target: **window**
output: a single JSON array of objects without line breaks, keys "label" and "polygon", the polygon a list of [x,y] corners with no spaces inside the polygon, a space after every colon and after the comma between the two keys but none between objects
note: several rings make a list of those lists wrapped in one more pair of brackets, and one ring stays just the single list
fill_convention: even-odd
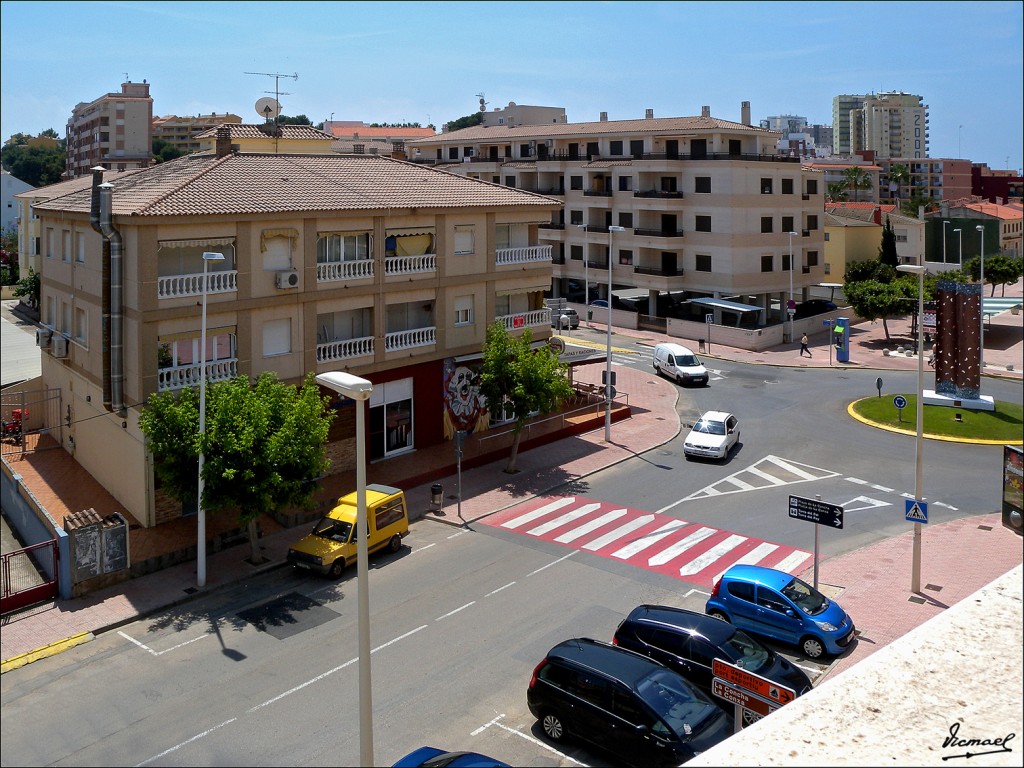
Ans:
[{"label": "window", "polygon": [[631,191],[632,187],[632,176],[618,176],[618,187],[619,191]]},{"label": "window", "polygon": [[460,326],[471,325],[473,322],[473,296],[456,297],[454,302],[455,318],[455,325]]},{"label": "window", "polygon": [[633,158],[638,159],[642,159],[644,152],[644,140],[640,139],[638,140],[630,140],[630,153]]},{"label": "window", "polygon": [[531,157],[533,153],[531,147],[529,143],[525,144],[521,144],[519,150],[520,148],[520,157],[525,158]]},{"label": "window", "polygon": [[70,231],[62,231],[62,240],[61,259],[65,262],[70,262],[72,255],[72,235]]},{"label": "window", "polygon": [[634,251],[630,250],[623,249],[619,251],[619,263],[622,265],[633,265],[633,252]]},{"label": "window", "polygon": [[610,155],[617,156],[621,156],[623,153],[623,142],[620,140],[612,140],[609,145],[609,149]]},{"label": "window", "polygon": [[630,212],[620,212],[618,225],[624,227],[628,229],[633,227],[633,214]]},{"label": "window", "polygon": [[814,231],[818,229],[818,219],[817,215],[809,215],[807,218],[807,230]]},{"label": "window", "polygon": [[578,210],[570,210],[570,224],[575,225],[583,225],[583,212]]},{"label": "window", "polygon": [[789,178],[782,178],[781,181],[781,194],[794,194],[794,183],[793,179]]},{"label": "window", "polygon": [[731,596],[750,602],[754,602],[754,585],[737,582],[730,582],[727,586],[727,590]]},{"label": "window", "polygon": [[807,195],[814,195],[818,193],[818,180],[812,179],[807,181]]},{"label": "window", "polygon": [[695,177],[695,187],[694,191],[697,193],[711,193],[712,190],[711,177]]},{"label": "window", "polygon": [[265,250],[263,254],[263,269],[266,271],[273,271],[275,272],[291,268],[291,239],[288,237],[272,237],[265,241]]},{"label": "window", "polygon": [[580,245],[571,245],[570,256],[571,260],[583,260],[583,247]]},{"label": "window", "polygon": [[761,260],[761,272],[773,272],[773,255],[762,255]]},{"label": "window", "polygon": [[695,218],[695,231],[702,232],[711,232],[711,216],[696,215]]},{"label": "window", "polygon": [[583,176],[570,176],[570,190],[583,190]]},{"label": "window", "polygon": [[49,295],[46,299],[46,309],[45,318],[46,316],[45,324],[52,329],[55,328],[55,298]]},{"label": "window", "polygon": [[474,156],[474,148],[471,146],[463,147],[463,157],[468,157],[470,158]]},{"label": "window", "polygon": [[413,448],[413,378],[408,378],[375,385],[370,397],[369,428],[370,459],[375,460]]},{"label": "window", "polygon": [[817,251],[807,251],[806,256],[806,262],[808,267],[813,267],[818,265],[819,255]]},{"label": "window", "polygon": [[71,335],[71,314],[72,308],[70,303],[62,301],[61,304],[61,325],[60,330],[64,335],[69,336]]},{"label": "window", "polygon": [[773,188],[773,182],[771,178],[761,178],[760,182],[761,190],[761,194],[772,194]]},{"label": "window", "polygon": [[466,226],[455,226],[455,255],[466,255],[475,253],[474,244],[474,231],[472,227]]},{"label": "window", "polygon": [[791,216],[783,216],[782,219],[782,233],[789,233],[794,231],[794,218]]},{"label": "window", "polygon": [[513,188],[516,186],[516,176],[506,176],[505,181],[505,186]]},{"label": "window", "polygon": [[768,216],[769,217],[761,217],[761,233],[773,233],[773,221],[772,217]]},{"label": "window", "polygon": [[448,160],[458,160],[458,147],[448,147]]},{"label": "window", "polygon": [[385,527],[399,521],[405,516],[404,511],[402,498],[397,498],[386,503],[377,509],[376,514],[376,528],[379,531]]},{"label": "window", "polygon": [[512,237],[511,226],[507,224],[497,224],[495,227],[495,246],[496,250],[506,249],[512,247]]},{"label": "window", "polygon": [[365,145],[361,143],[353,144],[353,154],[365,154]]},{"label": "window", "polygon": [[88,328],[88,317],[85,308],[75,308],[74,340],[84,346],[87,346]]},{"label": "window", "polygon": [[696,261],[695,266],[696,271],[703,272],[712,272],[712,260],[710,255],[704,254],[698,254],[694,257]]},{"label": "window", "polygon": [[358,234],[330,234],[318,236],[317,245],[317,264],[336,263],[347,261],[364,260],[370,258],[370,233],[360,233]]},{"label": "window", "polygon": [[782,255],[783,271],[787,272],[791,270],[791,264],[790,255],[787,253]]},{"label": "window", "polygon": [[824,234],[824,241],[829,243],[830,239],[830,233],[826,231]]},{"label": "window", "polygon": [[83,233],[77,233],[77,239],[76,262],[81,263],[85,263],[85,237]]},{"label": "window", "polygon": [[291,352],[291,318],[286,318],[267,321],[263,327],[263,357],[269,357],[287,354]]}]

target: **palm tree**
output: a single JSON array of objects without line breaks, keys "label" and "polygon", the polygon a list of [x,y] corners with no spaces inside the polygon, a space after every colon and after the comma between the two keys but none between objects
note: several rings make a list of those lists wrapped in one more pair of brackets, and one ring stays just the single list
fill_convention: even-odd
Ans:
[{"label": "palm tree", "polygon": [[895,164],[890,167],[888,176],[891,184],[895,184],[896,190],[897,205],[899,205],[900,193],[902,184],[909,179],[909,170],[905,164]]},{"label": "palm tree", "polygon": [[830,202],[844,202],[847,200],[846,185],[844,182],[834,182],[828,184],[827,191],[827,196]]},{"label": "palm tree", "polygon": [[871,179],[869,174],[860,166],[851,166],[844,171],[843,175],[846,188],[854,190],[854,202],[857,202],[857,191],[862,189],[866,190],[871,188]]}]

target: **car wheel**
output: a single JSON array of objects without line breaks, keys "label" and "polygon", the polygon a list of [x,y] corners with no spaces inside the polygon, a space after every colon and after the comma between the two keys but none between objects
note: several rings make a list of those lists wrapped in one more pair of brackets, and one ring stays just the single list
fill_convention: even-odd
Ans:
[{"label": "car wheel", "polygon": [[763,718],[763,716],[758,713],[752,711],[744,708],[742,714],[742,727],[746,727]]},{"label": "car wheel", "polygon": [[684,379],[679,375],[678,375],[674,378],[676,378],[676,383],[681,386],[683,385],[684,381]]},{"label": "car wheel", "polygon": [[720,620],[726,623],[730,623],[727,615],[721,611],[717,610],[712,610],[708,615],[713,618]]},{"label": "car wheel", "polygon": [[561,717],[551,712],[546,712],[542,714],[541,723],[542,729],[547,737],[555,742],[562,742],[566,739],[567,731]]},{"label": "car wheel", "polygon": [[825,652],[823,644],[818,638],[811,636],[806,636],[801,642],[801,649],[806,656],[811,659],[816,659],[822,657]]},{"label": "car wheel", "polygon": [[393,553],[397,553],[401,548],[402,544],[401,537],[397,535],[392,536],[389,542],[388,547],[389,551]]},{"label": "car wheel", "polygon": [[333,579],[339,578],[342,574],[345,568],[345,561],[344,557],[340,557],[334,561],[329,569],[328,576]]}]

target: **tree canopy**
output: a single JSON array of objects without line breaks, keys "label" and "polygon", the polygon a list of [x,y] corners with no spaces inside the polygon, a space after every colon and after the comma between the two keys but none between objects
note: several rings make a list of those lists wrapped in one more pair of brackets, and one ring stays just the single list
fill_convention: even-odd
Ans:
[{"label": "tree canopy", "polygon": [[545,414],[557,409],[573,392],[568,380],[567,367],[559,361],[555,353],[547,345],[535,350],[531,348],[531,332],[526,328],[520,337],[510,337],[502,322],[496,322],[488,327],[483,352],[480,387],[491,411],[503,404],[515,414],[514,436],[509,463],[504,471],[511,473],[516,471],[516,461],[522,431],[532,412]]},{"label": "tree canopy", "polygon": [[[10,172],[13,176],[35,187],[42,187],[61,181],[66,167],[66,155],[63,141],[59,141],[56,147],[28,146],[26,142],[34,138],[23,134],[15,134],[4,145],[0,152],[0,162],[3,168]],[[53,133],[52,129],[48,129],[48,133]],[[46,136],[51,139],[56,136]]]},{"label": "tree canopy", "polygon": [[464,116],[447,123],[447,131],[453,131],[481,124],[483,120],[483,115],[480,111],[470,115]]},{"label": "tree canopy", "polygon": [[884,283],[874,279],[844,284],[843,291],[846,298],[858,316],[871,321],[882,319],[886,340],[890,338],[887,323],[887,318],[904,315],[914,307],[908,300],[917,298],[917,282],[902,277],[892,282]]},{"label": "tree canopy", "polygon": [[886,222],[883,228],[881,242],[879,248],[879,254],[878,261],[882,264],[890,266],[894,268],[899,264],[899,258],[897,253],[896,238],[890,219],[886,216]]},{"label": "tree canopy", "polygon": [[861,166],[851,166],[843,172],[843,181],[844,185],[847,190],[852,190],[854,195],[854,201],[856,202],[858,198],[857,192],[860,190],[870,190],[872,186],[871,177]]},{"label": "tree canopy", "polygon": [[[1005,294],[1005,285],[1015,283],[1022,275],[1022,266],[1024,260],[1000,254],[993,256],[986,256],[984,266],[985,285],[992,285],[991,296],[995,296],[995,289],[997,285],[1002,285]],[[967,260],[962,268],[962,272],[976,282],[980,280],[981,274],[981,260],[978,255]]]},{"label": "tree canopy", "polygon": [[154,138],[152,148],[154,160],[158,164],[181,156],[184,154],[181,150],[164,140],[158,138]]}]

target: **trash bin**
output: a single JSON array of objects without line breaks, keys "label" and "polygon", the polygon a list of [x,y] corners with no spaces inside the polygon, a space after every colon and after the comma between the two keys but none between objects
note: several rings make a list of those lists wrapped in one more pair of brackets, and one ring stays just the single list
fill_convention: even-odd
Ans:
[{"label": "trash bin", "polygon": [[699,348],[699,352],[704,352],[705,350],[705,341],[704,339],[700,339],[698,340]]},{"label": "trash bin", "polygon": [[431,485],[431,503],[436,509],[441,510],[443,503],[443,487],[441,483],[435,483]]},{"label": "trash bin", "polygon": [[587,313],[587,320],[588,322],[592,321],[593,315],[593,310],[588,308]]}]

